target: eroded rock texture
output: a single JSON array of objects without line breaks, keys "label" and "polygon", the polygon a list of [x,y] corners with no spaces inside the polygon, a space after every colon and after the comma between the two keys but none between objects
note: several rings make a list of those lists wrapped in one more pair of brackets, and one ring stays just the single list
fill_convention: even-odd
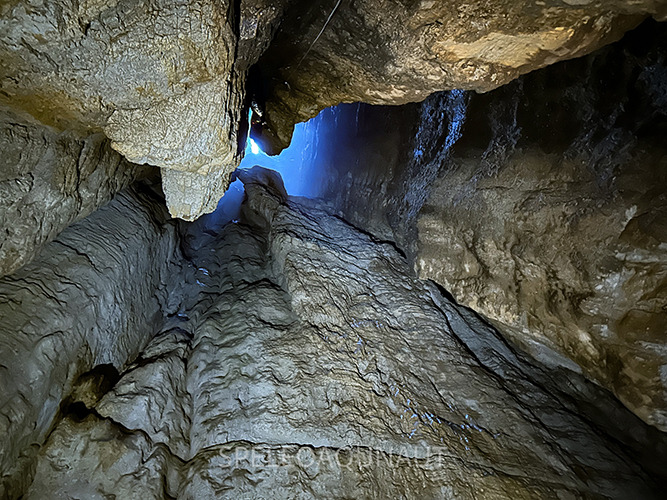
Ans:
[{"label": "eroded rock texture", "polygon": [[293,124],[314,116],[322,109],[343,102],[359,101],[374,104],[401,104],[423,100],[433,92],[451,89],[491,90],[525,73],[561,60],[583,55],[617,39],[649,14],[662,18],[667,14],[667,5],[662,1],[608,1],[604,2],[547,0],[541,2],[508,0],[470,2],[450,1],[368,1],[360,2],[320,0],[309,3],[308,8],[298,5],[288,12],[275,41],[259,63],[268,80],[267,120],[271,130],[265,137],[265,148],[278,150],[289,144]]},{"label": "eroded rock texture", "polygon": [[[73,390],[76,378],[94,368],[103,373],[122,371],[129,362],[134,360],[154,334],[163,317],[178,310],[171,296],[177,296],[178,282],[175,278],[181,265],[174,224],[165,223],[166,213],[161,200],[149,191],[136,189],[122,192],[111,202],[84,220],[73,225],[44,247],[38,258],[15,273],[0,280],[0,470],[2,474],[0,497],[17,498],[29,485],[34,472],[35,457],[59,416],[68,406],[63,403]],[[93,394],[100,387],[93,376],[83,382],[82,394]]]},{"label": "eroded rock texture", "polygon": [[417,247],[417,217],[429,194],[433,184],[452,153],[452,147],[460,137],[466,119],[469,96],[465,91],[455,90],[435,94],[418,105],[390,106],[347,105],[338,107],[331,131],[323,127],[322,138],[334,145],[321,154],[316,149],[316,166],[325,172],[319,191],[323,200],[346,221],[372,234],[379,239],[393,242],[413,261]]},{"label": "eroded rock texture", "polygon": [[395,241],[424,277],[435,280],[454,293],[456,299],[490,317],[513,341],[547,363],[568,365],[613,390],[638,415],[662,429],[667,406],[665,360],[665,255],[664,208],[666,160],[665,145],[665,25],[649,21],[617,43],[585,58],[549,67],[485,95],[454,91],[435,94],[418,105],[380,108],[362,106],[351,115],[343,107],[334,130],[355,129],[355,140],[337,132],[337,144],[326,167],[330,185],[321,191],[333,210],[346,220],[381,240]]},{"label": "eroded rock texture", "polygon": [[0,277],[10,273],[32,260],[43,244],[51,240],[71,223],[90,214],[94,210],[110,200],[113,195],[138,178],[148,173],[149,169],[129,163],[109,147],[109,142],[102,134],[82,135],[72,132],[59,132],[30,120],[25,120],[6,110],[0,113],[0,156],[3,165],[0,169],[0,218],[2,225],[0,236]]},{"label": "eroded rock texture", "polygon": [[80,401],[80,413],[62,418],[40,451],[35,478],[25,498],[102,498],[109,495],[151,498],[547,498],[651,498],[659,495],[660,468],[666,456],[664,435],[644,424],[597,387],[560,368],[546,373],[518,357],[494,332],[471,313],[448,302],[435,286],[414,278],[405,259],[389,244],[377,242],[325,211],[297,204],[281,195],[280,179],[258,170],[242,173],[248,197],[239,223],[227,225],[221,234],[203,233],[194,225],[186,229],[183,249],[197,272],[187,280],[185,309],[166,320],[148,346],[101,401]]},{"label": "eroded rock texture", "polygon": [[[169,221],[162,199],[148,184],[136,185],[84,220],[61,232],[146,171],[128,161],[159,166],[169,211],[187,220],[212,210],[228,184],[247,131],[247,107],[264,108],[265,146],[283,148],[294,123],[343,100],[395,104],[423,99],[433,91],[455,87],[488,91],[536,68],[579,55],[615,39],[647,16],[665,17],[664,1],[445,2],[208,0],[55,2],[14,0],[0,5],[0,141],[3,151],[0,258],[0,284],[0,496],[12,498],[315,498],[661,498],[666,487],[667,369],[664,326],[667,283],[666,31],[654,22],[612,49],[520,79],[483,97],[453,89],[406,108],[364,111],[360,148],[341,149],[323,176],[324,200],[289,200],[278,176],[260,168],[237,173],[249,196],[240,214],[228,225]],[[480,312],[512,341],[511,347],[490,325],[449,297]],[[541,364],[519,355],[516,346],[529,351]]]},{"label": "eroded rock texture", "polygon": [[130,161],[172,169],[166,175],[167,197],[172,214],[188,219],[213,210],[228,184],[228,177],[238,163],[246,71],[267,45],[274,25],[282,12],[281,1],[269,5],[262,1],[162,0],[157,2],[114,0],[95,2],[63,2],[41,0],[37,2],[4,2],[0,10],[0,99],[4,104],[31,115],[45,124],[64,129],[103,131],[112,141],[112,146]]},{"label": "eroded rock texture", "polygon": [[[465,2],[377,0],[373,1],[223,0],[112,0],[73,2],[16,0],[2,3],[0,13],[0,103],[58,129],[105,133],[115,149],[131,162],[164,168],[163,185],[171,215],[191,220],[214,209],[229,184],[229,175],[237,167],[247,132],[247,110],[251,99],[265,105],[263,138],[265,150],[274,152],[288,145],[294,123],[310,118],[322,109],[343,102],[398,104],[422,100],[435,91],[456,88],[490,90],[536,68],[586,53],[616,39],[649,15],[664,18],[667,8],[662,0],[616,0],[604,2],[547,0],[543,2],[501,0]],[[250,73],[251,92],[245,88]]]},{"label": "eroded rock texture", "polygon": [[420,214],[417,266],[420,276],[438,281],[460,301],[487,316],[517,344],[547,362],[567,364],[613,390],[616,395],[643,420],[667,431],[667,353],[665,349],[667,289],[667,151],[664,140],[667,133],[666,36],[664,27],[652,22],[617,45],[584,59],[570,62],[530,75],[487,96],[472,96],[462,137]]}]

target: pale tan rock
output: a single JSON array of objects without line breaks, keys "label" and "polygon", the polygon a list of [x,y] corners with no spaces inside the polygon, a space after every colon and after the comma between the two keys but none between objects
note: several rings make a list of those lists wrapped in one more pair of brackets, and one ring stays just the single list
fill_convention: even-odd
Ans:
[{"label": "pale tan rock", "polygon": [[[153,5],[131,1],[88,2],[80,5],[43,0],[38,2],[14,2],[4,5],[0,19],[0,59],[3,63],[0,75],[0,99],[4,104],[29,113],[46,124],[62,129],[103,131],[112,141],[112,146],[132,162],[191,172],[230,174],[238,161],[238,129],[240,125],[245,75],[233,73],[237,39],[228,16],[229,2],[197,1],[160,1]],[[193,214],[173,212],[187,218]]]},{"label": "pale tan rock", "polygon": [[[488,91],[532,70],[563,59],[579,56],[614,40],[648,15],[665,16],[665,3],[653,0],[584,3],[549,0],[544,2],[497,0],[490,2],[421,2],[411,5],[396,1],[361,2],[352,6],[343,1],[334,11],[311,3],[259,1],[161,0],[154,4],[127,0],[89,1],[72,5],[50,0],[5,2],[0,11],[0,102],[61,130],[103,131],[112,141],[113,147],[132,162],[201,175],[213,175],[213,179],[197,181],[188,194],[182,192],[188,177],[164,186],[172,215],[189,220],[209,211],[226,190],[225,180],[238,164],[246,128],[247,97],[267,100],[264,149],[274,152],[288,145],[294,123],[313,117],[321,109],[343,102],[361,101],[376,104],[399,104],[422,100],[435,91],[458,88]],[[262,94],[246,96],[247,71],[263,55],[252,93]]]},{"label": "pale tan rock", "polygon": [[565,59],[581,56],[619,38],[648,15],[665,16],[667,5],[664,1],[647,0],[643,1],[566,2],[559,0],[506,0],[463,2],[453,0],[409,2],[379,0],[353,3],[342,2],[335,10],[318,5],[309,10],[295,10],[289,13],[275,41],[260,63],[272,80],[267,105],[267,119],[270,129],[264,136],[264,149],[278,151],[289,144],[294,123],[308,119],[327,107],[343,102],[361,102],[393,105],[421,101],[434,92],[451,89],[466,89],[486,92],[512,81],[520,75]]}]

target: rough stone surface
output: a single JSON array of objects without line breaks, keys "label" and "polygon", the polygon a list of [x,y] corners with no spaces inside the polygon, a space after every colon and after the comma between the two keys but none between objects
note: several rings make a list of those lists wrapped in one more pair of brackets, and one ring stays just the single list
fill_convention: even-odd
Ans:
[{"label": "rough stone surface", "polygon": [[193,1],[160,1],[154,4],[120,0],[77,3],[45,2],[12,2],[3,4],[1,27],[2,95],[4,102],[25,110],[45,123],[63,128],[96,126],[102,128],[114,142],[114,147],[132,161],[191,171],[212,165],[219,166],[233,159],[235,144],[230,144],[236,122],[228,115],[227,102],[236,89],[230,80],[234,60],[235,38],[232,27],[227,21],[229,2]]},{"label": "rough stone surface", "polygon": [[371,234],[379,240],[393,241],[412,261],[416,253],[417,229],[417,217],[441,169],[447,162],[453,146],[460,137],[466,114],[469,97],[466,92],[456,90],[434,94],[419,105],[387,106],[350,105],[336,109],[332,129],[323,127],[321,140],[328,141],[333,145],[321,151],[314,147],[316,169],[325,171],[323,185],[318,189],[329,208],[351,224]]},{"label": "rough stone surface", "polygon": [[[250,99],[267,105],[270,147],[283,147],[294,122],[346,99],[397,104],[452,86],[488,90],[533,69],[578,55],[616,38],[648,14],[665,17],[664,1],[440,2],[271,2],[267,0],[146,2],[106,0],[73,3],[14,0],[0,5],[0,105],[0,140],[8,167],[2,169],[0,266],[15,273],[0,279],[0,497],[17,498],[577,498],[662,498],[667,487],[667,353],[666,349],[667,217],[667,73],[665,29],[653,22],[605,52],[527,76],[481,97],[459,90],[434,95],[416,107],[368,112],[369,141],[344,163],[334,162],[324,202],[288,199],[279,176],[257,168],[237,173],[249,197],[232,224],[169,222],[162,200],[146,183],[123,192],[101,209],[57,235],[70,222],[96,208],[142,171],[109,149],[111,145],[131,160],[159,165],[170,212],[188,220],[213,209],[238,158]],[[474,313],[453,299],[484,314],[512,343]]]},{"label": "rough stone surface", "polygon": [[0,156],[4,165],[0,170],[0,220],[2,224],[0,236],[0,277],[15,271],[34,257],[43,244],[51,240],[72,222],[88,215],[135,179],[148,173],[150,169],[129,163],[109,147],[109,142],[101,133],[85,136],[70,132],[59,132],[31,121],[25,121],[9,111],[2,111],[0,115]]},{"label": "rough stone surface", "polygon": [[[453,92],[435,94],[421,104],[408,107],[361,107],[351,114],[342,107],[334,119],[332,142],[337,145],[322,162],[330,183],[323,193],[333,211],[378,239],[395,242],[411,261],[417,261],[421,276],[437,280],[464,303],[484,313],[515,342],[550,364],[565,364],[612,389],[632,410],[657,426],[665,415],[665,303],[664,217],[666,108],[665,25],[648,21],[615,45],[582,59],[553,66],[523,77],[507,87],[482,95]],[[421,234],[418,249],[416,229],[419,211]],[[602,279],[620,272],[619,281]],[[344,134],[347,129],[354,130],[352,140]],[[523,274],[535,273],[533,284]]]},{"label": "rough stone surface", "polygon": [[[0,102],[61,130],[69,129],[103,131],[112,141],[112,146],[129,160],[140,164],[145,163],[186,173],[171,172],[169,199],[172,215],[190,219],[216,207],[206,201],[213,196],[220,199],[229,181],[220,182],[234,170],[239,160],[239,145],[243,140],[240,130],[244,122],[246,70],[265,48],[282,13],[282,2],[246,1],[238,2],[203,0],[160,0],[156,2],[117,0],[82,2],[61,2],[42,0],[3,2],[0,12]],[[185,190],[195,172],[202,177],[193,189]],[[216,174],[206,182],[207,173]]]},{"label": "rough stone surface", "polygon": [[172,297],[179,288],[174,276],[178,275],[181,259],[177,249],[175,224],[165,223],[166,212],[159,199],[149,191],[132,189],[121,193],[111,202],[87,218],[71,226],[43,248],[40,256],[17,272],[0,279],[0,498],[17,498],[30,483],[34,470],[34,459],[39,447],[50,432],[55,421],[66,407],[63,403],[71,392],[77,376],[97,367],[120,371],[139,354],[158,328],[163,316],[176,312]]},{"label": "rough stone surface", "polygon": [[485,0],[476,2],[379,0],[360,2],[339,1],[197,0],[109,0],[74,2],[13,0],[0,5],[0,103],[58,129],[105,133],[112,141],[112,146],[131,162],[166,168],[164,189],[171,214],[189,221],[213,210],[229,184],[229,175],[237,167],[248,127],[247,112],[251,99],[265,106],[264,150],[274,152],[288,145],[294,123],[313,117],[319,110],[343,102],[398,104],[422,100],[435,91],[456,88],[486,91],[506,83],[519,75],[563,59],[579,56],[614,40],[649,14],[661,18],[667,15],[667,6],[663,0],[610,0],[605,2]]},{"label": "rough stone surface", "polygon": [[654,426],[667,431],[667,311],[667,150],[664,139],[667,132],[665,28],[653,22],[619,44],[582,60],[568,62],[528,76],[504,89],[472,98],[462,136],[419,216],[418,275],[438,281],[460,302],[487,316],[514,342],[548,363],[566,364],[611,389],[635,413]]},{"label": "rough stone surface", "polygon": [[200,232],[197,224],[185,228],[183,248],[196,273],[185,280],[191,301],[167,322],[112,389],[98,403],[81,401],[88,409],[61,419],[39,454],[35,478],[24,498],[104,498],[110,495],[149,498],[659,498],[659,464],[666,460],[665,436],[644,424],[599,388],[560,368],[546,373],[518,356],[487,326],[472,313],[447,301],[435,285],[415,279],[405,259],[390,244],[378,243],[328,212],[299,205],[281,195],[279,178],[255,169],[241,174],[248,197],[239,223],[226,225],[221,234]]},{"label": "rough stone surface", "polygon": [[321,1],[309,2],[308,9],[300,4],[287,13],[276,39],[259,63],[267,80],[267,121],[270,129],[264,137],[264,149],[278,151],[289,143],[294,124],[314,116],[322,109],[343,102],[359,101],[374,104],[400,104],[423,100],[433,92],[452,89],[490,90],[509,82],[518,76],[561,60],[583,55],[619,38],[627,30],[635,26],[649,13],[661,18],[667,13],[667,4],[663,1],[644,1],[566,2],[559,0],[494,0],[471,2],[382,0],[358,2]]}]

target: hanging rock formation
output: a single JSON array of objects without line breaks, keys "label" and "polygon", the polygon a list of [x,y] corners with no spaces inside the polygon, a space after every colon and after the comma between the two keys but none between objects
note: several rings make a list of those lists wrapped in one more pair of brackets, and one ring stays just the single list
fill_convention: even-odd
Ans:
[{"label": "hanging rock formation", "polygon": [[473,2],[423,0],[412,2],[378,0],[359,2],[318,0],[308,9],[297,7],[289,10],[274,42],[259,63],[267,79],[267,119],[270,129],[264,139],[265,150],[278,151],[289,144],[294,123],[313,117],[322,109],[344,102],[364,102],[374,104],[402,104],[423,100],[435,91],[458,89],[488,91],[509,82],[520,75],[562,60],[583,55],[619,38],[649,14],[661,20],[667,15],[667,3],[653,0],[630,2],[625,1],[501,0]]},{"label": "hanging rock formation", "polygon": [[[112,141],[112,146],[130,161],[169,169],[164,175],[167,198],[172,214],[189,220],[214,209],[229,183],[228,177],[238,163],[246,71],[271,40],[271,27],[281,15],[280,2],[241,2],[241,8],[235,2],[204,0],[161,0],[153,3],[124,0],[72,3],[45,0],[37,2],[9,2],[0,6],[0,100],[6,105],[31,115],[45,124],[63,130],[103,131]],[[244,47],[247,54],[237,53]]]},{"label": "hanging rock formation", "polygon": [[665,17],[667,6],[659,0],[597,2],[549,0],[538,2],[498,0],[472,3],[421,1],[314,2],[249,0],[239,2],[204,0],[161,0],[152,3],[121,0],[73,3],[42,0],[35,3],[21,0],[4,3],[0,8],[0,102],[56,128],[106,133],[115,149],[132,162],[161,167],[168,206],[172,215],[189,220],[213,210],[229,184],[229,175],[237,167],[247,128],[247,70],[261,57],[252,97],[266,100],[265,150],[277,150],[287,146],[293,125],[338,102],[362,101],[377,104],[398,104],[425,99],[431,92],[453,88],[490,90],[528,71],[568,58],[582,55],[614,40],[648,16]]}]

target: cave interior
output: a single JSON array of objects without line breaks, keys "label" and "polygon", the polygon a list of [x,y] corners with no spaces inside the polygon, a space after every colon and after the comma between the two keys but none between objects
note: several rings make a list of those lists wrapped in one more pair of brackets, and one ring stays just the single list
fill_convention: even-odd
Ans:
[{"label": "cave interior", "polygon": [[562,1],[254,0],[107,0],[76,2],[16,0],[0,4],[0,456],[0,499],[275,499],[664,499],[667,486],[667,5],[663,0]]}]

